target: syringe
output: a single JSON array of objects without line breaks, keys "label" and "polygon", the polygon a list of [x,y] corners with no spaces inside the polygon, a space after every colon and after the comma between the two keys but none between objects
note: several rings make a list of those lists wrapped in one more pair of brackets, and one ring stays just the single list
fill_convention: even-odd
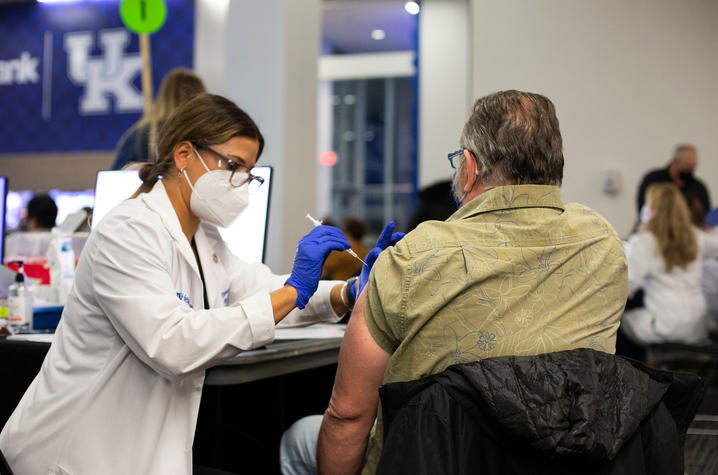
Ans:
[{"label": "syringe", "polygon": [[[323,224],[321,221],[314,218],[308,213],[307,212],[306,217],[306,218],[310,220],[313,224],[315,227],[320,226]],[[347,252],[365,265],[367,264],[350,248],[345,250]]]}]

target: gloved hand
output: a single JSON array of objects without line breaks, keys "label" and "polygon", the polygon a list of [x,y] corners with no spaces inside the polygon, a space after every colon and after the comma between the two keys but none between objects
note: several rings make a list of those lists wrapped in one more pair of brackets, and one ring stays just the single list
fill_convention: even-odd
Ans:
[{"label": "gloved hand", "polygon": [[294,287],[298,293],[296,304],[298,308],[303,309],[311,297],[317,290],[325,259],[332,250],[342,251],[351,247],[349,243],[340,229],[332,226],[321,225],[314,228],[299,241],[290,278],[285,283]]},{"label": "gloved hand", "polygon": [[367,255],[364,260],[365,264],[362,268],[359,278],[355,282],[347,291],[350,292],[349,299],[354,302],[365,286],[368,281],[371,269],[380,253],[389,246],[393,246],[401,240],[405,234],[400,232],[393,233],[395,222],[389,221],[380,235],[375,246]]}]

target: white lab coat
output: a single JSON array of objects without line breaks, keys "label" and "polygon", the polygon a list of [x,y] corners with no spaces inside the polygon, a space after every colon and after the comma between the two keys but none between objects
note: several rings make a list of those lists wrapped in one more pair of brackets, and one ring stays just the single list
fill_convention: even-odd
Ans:
[{"label": "white lab coat", "polygon": [[706,303],[701,286],[703,258],[718,257],[718,236],[712,236],[696,229],[696,234],[698,245],[698,257],[684,269],[676,265],[670,272],[666,272],[664,261],[657,248],[657,242],[652,233],[646,231],[635,234],[629,239],[628,266],[629,295],[633,294],[640,288],[644,288],[644,307],[628,310],[622,317],[621,328],[631,339],[640,344],[671,342],[690,344],[699,344],[707,342]]},{"label": "white lab coat", "polygon": [[[243,351],[273,341],[274,324],[269,292],[282,286],[288,276],[276,276],[263,264],[249,264],[233,256],[212,225],[201,224],[195,236],[211,309],[204,310],[202,284],[193,251],[182,230],[161,181],[150,192],[122,204],[106,216],[92,233],[81,256],[74,283],[52,345],[40,371],[0,434],[0,448],[17,474],[127,475],[191,474],[192,444],[206,368]],[[304,310],[293,310],[282,322],[286,325],[338,320],[329,302],[329,291],[336,282],[323,282]]]}]

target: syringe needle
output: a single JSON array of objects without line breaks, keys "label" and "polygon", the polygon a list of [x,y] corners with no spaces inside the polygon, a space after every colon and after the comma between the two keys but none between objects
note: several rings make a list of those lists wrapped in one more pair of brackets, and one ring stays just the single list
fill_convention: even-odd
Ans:
[{"label": "syringe needle", "polygon": [[[313,224],[315,227],[323,225],[322,221],[313,218],[308,212],[305,217],[310,220]],[[365,265],[367,264],[351,249],[346,249],[347,252]]]},{"label": "syringe needle", "polygon": [[365,265],[367,264],[351,249],[347,249],[346,251],[351,255],[357,259]]}]

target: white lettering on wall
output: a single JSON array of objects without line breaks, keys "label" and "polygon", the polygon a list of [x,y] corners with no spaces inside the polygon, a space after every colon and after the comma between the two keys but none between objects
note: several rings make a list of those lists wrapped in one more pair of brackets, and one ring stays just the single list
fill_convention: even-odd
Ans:
[{"label": "white lettering on wall", "polygon": [[130,39],[130,33],[125,29],[109,29],[98,32],[100,48],[103,52],[103,56],[90,56],[90,52],[95,45],[95,33],[90,31],[83,31],[68,33],[64,36],[64,47],[68,54],[68,76],[75,85],[85,85],[85,92],[80,98],[79,110],[81,115],[100,114],[108,114],[111,110],[110,96],[114,98],[114,109],[118,112],[137,112],[143,110],[143,96],[132,83],[141,71],[141,57],[138,53],[124,54]]},{"label": "white lettering on wall", "polygon": [[39,76],[38,72],[39,58],[32,57],[28,51],[22,52],[18,59],[6,60],[0,60],[0,85],[7,85],[20,84],[35,83],[39,82]]}]

